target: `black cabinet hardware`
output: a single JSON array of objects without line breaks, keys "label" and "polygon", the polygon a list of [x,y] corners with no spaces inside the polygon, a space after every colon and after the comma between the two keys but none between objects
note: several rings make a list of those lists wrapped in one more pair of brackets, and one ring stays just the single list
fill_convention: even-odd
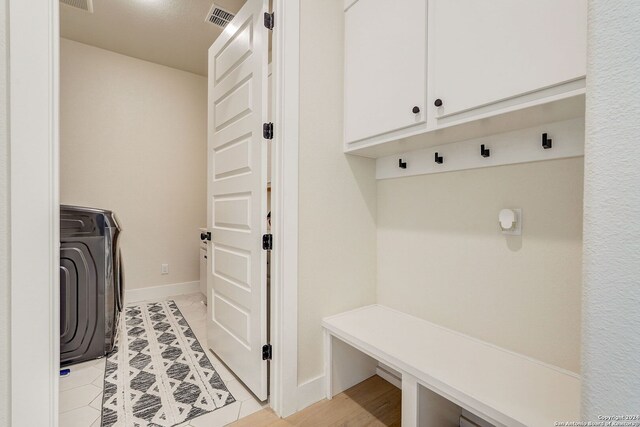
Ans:
[{"label": "black cabinet hardware", "polygon": [[435,106],[437,107],[441,107],[443,105],[443,101],[440,99],[436,99],[434,103]]},{"label": "black cabinet hardware", "polygon": [[406,169],[407,167],[407,163],[401,159],[399,159],[398,166],[398,167],[402,169]]},{"label": "black cabinet hardware", "polygon": [[543,133],[542,136],[542,146],[544,149],[548,149],[552,148],[552,139],[548,137],[547,133]]},{"label": "black cabinet hardware", "polygon": [[482,157],[490,157],[490,149],[485,148],[485,146],[486,145],[482,144],[480,149],[480,153]]},{"label": "black cabinet hardware", "polygon": [[440,164],[444,163],[443,162],[443,157],[438,155],[440,154],[437,152],[436,152],[434,157],[435,163]]},{"label": "black cabinet hardware", "polygon": [[414,114],[418,114],[420,112],[420,108],[418,106],[414,106],[412,110],[412,111]]}]

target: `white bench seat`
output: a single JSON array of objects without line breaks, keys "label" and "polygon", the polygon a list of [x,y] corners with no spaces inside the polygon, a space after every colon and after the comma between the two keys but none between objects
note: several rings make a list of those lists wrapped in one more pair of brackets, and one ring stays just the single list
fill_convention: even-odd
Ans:
[{"label": "white bench seat", "polygon": [[[325,334],[325,357],[328,399],[350,384],[348,380],[338,388],[335,383],[342,381],[335,373],[358,376],[357,366],[338,366],[342,364],[353,364],[355,359],[344,356],[345,352],[336,350],[336,338],[378,362],[387,365],[401,373],[403,382],[403,425],[427,425],[418,419],[417,404],[412,401],[419,392],[410,388],[416,383],[496,425],[515,426],[553,426],[555,421],[579,421],[580,397],[580,380],[577,374],[557,368],[447,329],[426,321],[380,305],[371,305],[323,319]],[[365,375],[369,368],[359,368]]]}]

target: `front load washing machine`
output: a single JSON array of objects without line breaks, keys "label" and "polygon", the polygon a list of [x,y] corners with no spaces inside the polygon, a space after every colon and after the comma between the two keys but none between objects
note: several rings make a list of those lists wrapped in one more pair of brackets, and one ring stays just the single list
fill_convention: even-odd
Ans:
[{"label": "front load washing machine", "polygon": [[60,209],[60,320],[60,362],[63,366],[105,356],[114,349],[120,314],[123,308],[124,276],[119,245],[120,227],[113,212],[106,210],[62,205]]}]

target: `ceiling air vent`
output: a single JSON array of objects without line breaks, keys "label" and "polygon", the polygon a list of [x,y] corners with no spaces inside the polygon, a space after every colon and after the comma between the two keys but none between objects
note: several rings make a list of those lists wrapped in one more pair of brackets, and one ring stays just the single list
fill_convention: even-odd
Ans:
[{"label": "ceiling air vent", "polygon": [[234,14],[221,8],[215,4],[213,4],[206,18],[206,21],[213,24],[223,28],[234,18]]},{"label": "ceiling air vent", "polygon": [[60,3],[68,5],[88,12],[93,13],[93,0],[60,0]]}]

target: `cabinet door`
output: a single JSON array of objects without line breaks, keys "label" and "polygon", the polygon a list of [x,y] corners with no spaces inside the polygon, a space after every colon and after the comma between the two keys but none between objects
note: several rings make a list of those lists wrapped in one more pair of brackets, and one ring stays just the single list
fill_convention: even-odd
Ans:
[{"label": "cabinet door", "polygon": [[[358,0],[345,13],[345,78],[344,83],[345,105],[345,139],[348,143],[406,128],[426,121],[426,0],[405,0],[401,2],[386,0]],[[413,107],[418,107],[419,113],[413,113]]]},{"label": "cabinet door", "polygon": [[431,26],[429,48],[433,50],[431,71],[433,75],[434,90],[430,105],[438,98],[444,103],[438,110],[438,116],[449,115],[563,83],[583,77],[586,72],[586,0],[430,0]]}]

